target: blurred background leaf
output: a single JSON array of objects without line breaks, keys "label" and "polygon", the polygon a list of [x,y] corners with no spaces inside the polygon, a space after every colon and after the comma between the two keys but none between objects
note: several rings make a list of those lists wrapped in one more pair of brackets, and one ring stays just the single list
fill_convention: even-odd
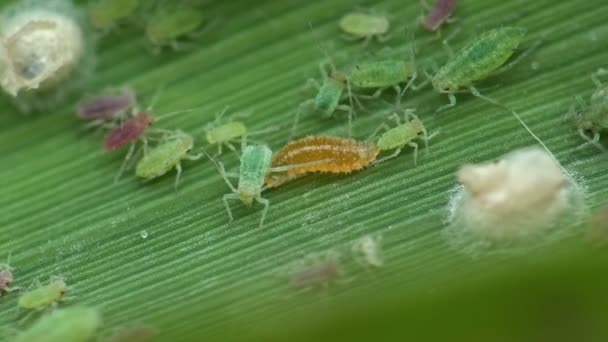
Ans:
[{"label": "blurred background leaf", "polygon": [[[511,150],[536,143],[507,112],[468,95],[461,95],[456,108],[434,116],[433,111],[448,100],[427,88],[407,95],[405,104],[416,109],[429,130],[442,132],[431,143],[431,153],[413,165],[410,150],[382,165],[344,176],[309,176],[265,193],[271,204],[265,227],[257,228],[260,210],[234,205],[235,222],[229,223],[220,197],[229,191],[209,161],[185,162],[180,190],[173,191],[173,174],[145,184],[126,174],[118,184],[111,183],[124,155],[102,152],[103,134],[83,131],[71,104],[49,113],[21,116],[5,98],[1,99],[0,135],[0,256],[12,252],[17,286],[61,274],[68,276],[75,302],[100,307],[105,318],[104,334],[125,324],[144,323],[160,329],[159,341],[204,340],[401,340],[405,338],[478,341],[605,340],[608,309],[606,250],[588,248],[584,230],[573,238],[520,255],[483,256],[475,259],[450,247],[441,234],[450,190],[456,185],[454,173],[462,163],[492,160]],[[127,84],[136,88],[145,105],[159,85],[167,86],[154,109],[158,113],[203,106],[194,113],[169,118],[158,126],[192,132],[203,147],[203,126],[228,104],[232,111],[253,111],[245,121],[251,130],[290,124],[296,105],[313,95],[301,89],[308,77],[319,78],[318,63],[323,57],[316,44],[316,34],[343,66],[383,47],[375,42],[366,47],[340,39],[337,19],[355,7],[351,1],[206,1],[201,5],[208,18],[218,20],[217,26],[196,40],[196,48],[151,55],[140,29],[131,27],[116,31],[98,43],[98,73],[93,86],[99,89]],[[458,27],[463,29],[450,43],[455,49],[476,32],[503,25],[518,25],[530,30],[526,46],[543,37],[541,48],[509,72],[480,83],[486,94],[514,108],[571,172],[582,178],[592,210],[605,205],[608,158],[593,148],[575,149],[582,143],[573,124],[563,118],[576,94],[588,98],[594,88],[588,75],[607,63],[608,9],[601,1],[528,1],[462,0],[455,11],[459,22],[444,29],[444,37]],[[288,266],[306,255],[340,251],[346,280],[322,291],[299,292],[289,288]],[[417,1],[361,1],[359,5],[389,14],[394,32],[388,45],[403,49],[403,26],[413,27],[422,10]],[[359,267],[348,254],[351,242],[367,233],[383,234],[384,268],[371,271]],[[346,135],[346,117],[324,120],[309,114],[301,122],[299,134]],[[447,58],[435,35],[416,30],[419,59],[431,58],[441,65]],[[0,329],[17,328],[17,293],[0,297]],[[354,127],[355,137],[364,139],[386,116],[379,110],[359,114]],[[288,129],[258,137],[277,151],[287,140]],[[227,152],[221,159],[235,171],[239,161]]]}]

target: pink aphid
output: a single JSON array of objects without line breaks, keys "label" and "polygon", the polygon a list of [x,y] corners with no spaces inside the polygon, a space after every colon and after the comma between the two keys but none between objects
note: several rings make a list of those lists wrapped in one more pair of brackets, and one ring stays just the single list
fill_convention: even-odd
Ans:
[{"label": "pink aphid", "polygon": [[11,285],[14,280],[11,267],[7,265],[0,265],[0,296],[3,291],[9,292],[7,291],[11,291]]},{"label": "pink aphid", "polygon": [[311,266],[292,275],[290,283],[292,287],[302,289],[322,286],[327,285],[339,276],[339,265],[337,259],[328,259],[322,263]]},{"label": "pink aphid", "polygon": [[79,117],[86,120],[97,120],[108,121],[119,117],[133,108],[135,105],[136,100],[133,92],[129,90],[125,90],[122,94],[116,95],[101,95],[90,99],[79,105],[78,112]]},{"label": "pink aphid", "polygon": [[438,0],[435,4],[431,9],[428,15],[423,19],[421,23],[423,27],[429,31],[433,32],[437,30],[450,16],[454,10],[456,6],[457,0]]},{"label": "pink aphid", "polygon": [[140,112],[125,122],[121,125],[112,129],[105,139],[104,148],[107,151],[115,151],[136,141],[145,131],[149,126],[155,122],[155,118],[148,112]]}]

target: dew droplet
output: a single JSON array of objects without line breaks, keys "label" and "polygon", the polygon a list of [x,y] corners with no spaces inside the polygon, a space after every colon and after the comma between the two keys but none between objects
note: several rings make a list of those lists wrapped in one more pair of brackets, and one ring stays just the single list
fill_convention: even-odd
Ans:
[{"label": "dew droplet", "polygon": [[144,239],[146,239],[148,236],[148,232],[146,230],[142,230],[140,233],[140,236]]}]

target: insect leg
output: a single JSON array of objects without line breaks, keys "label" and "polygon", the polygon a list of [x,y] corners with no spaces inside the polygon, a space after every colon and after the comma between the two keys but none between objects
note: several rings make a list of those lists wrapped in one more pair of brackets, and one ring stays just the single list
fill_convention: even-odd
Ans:
[{"label": "insect leg", "polygon": [[266,217],[269,206],[269,201],[266,199],[258,195],[257,197],[256,195],[256,201],[261,204],[265,206],[264,207],[262,211],[261,217],[259,225],[259,228],[262,228],[263,226],[264,221]]},{"label": "insect leg", "polygon": [[388,160],[394,158],[399,155],[401,151],[403,146],[396,148],[394,152],[390,155],[377,160],[373,163],[374,165],[379,164]]},{"label": "insect leg", "polygon": [[590,144],[596,147],[601,151],[603,152],[607,152],[607,150],[599,143],[600,135],[598,131],[594,132],[593,138],[589,137],[586,133],[584,129],[580,128],[578,131],[579,134],[586,142],[576,148],[578,149],[582,148],[587,145]]},{"label": "insect leg", "polygon": [[228,193],[230,194],[225,194],[223,197],[223,202],[226,209],[229,217],[229,221],[231,222],[233,221],[233,217],[230,206],[228,202],[229,198],[231,200],[240,200],[239,196],[235,193]]},{"label": "insect leg", "polygon": [[419,145],[414,142],[409,142],[408,145],[414,148],[413,158],[414,160],[414,164],[416,167],[417,163],[418,147],[418,146]]},{"label": "insect leg", "polygon": [[388,131],[392,128],[385,123],[381,123],[375,130],[365,141],[367,142],[371,140],[382,130]]},{"label": "insect leg", "polygon": [[436,113],[437,113],[452,107],[456,105],[456,99],[455,95],[451,92],[447,92],[448,97],[450,102],[447,104],[439,107],[435,112]]},{"label": "insect leg", "polygon": [[483,95],[473,86],[470,86],[469,89],[472,95],[473,95],[484,100],[500,107],[502,107],[508,109],[508,107],[493,99]]},{"label": "insect leg", "polygon": [[352,131],[353,113],[353,108],[347,105],[339,105],[336,109],[344,111],[346,111],[348,116],[348,136],[351,137],[352,135]]},{"label": "insect leg", "polygon": [[314,100],[311,99],[303,102],[299,105],[295,115],[290,134],[289,140],[292,140],[296,133],[297,129],[297,125],[298,125],[301,113],[304,107],[309,105],[313,103]]},{"label": "insect leg", "polygon": [[181,163],[179,162],[178,162],[175,167],[177,175],[176,173],[176,176],[174,185],[174,189],[177,190],[180,178],[182,171]]},{"label": "insect leg", "polygon": [[122,174],[126,168],[127,166],[128,161],[131,159],[135,149],[135,144],[131,143],[128,151],[118,172],[114,178],[114,183],[117,183]]},{"label": "insect leg", "polygon": [[234,193],[238,193],[237,189],[233,186],[229,179],[228,179],[230,176],[225,170],[223,163],[217,161],[212,157],[209,154],[205,153],[210,160],[215,166],[226,183],[233,192]]}]

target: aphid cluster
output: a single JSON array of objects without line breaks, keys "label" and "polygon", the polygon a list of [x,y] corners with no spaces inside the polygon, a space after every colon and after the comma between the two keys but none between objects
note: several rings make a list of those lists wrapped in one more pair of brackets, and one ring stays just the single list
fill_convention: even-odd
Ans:
[{"label": "aphid cluster", "polygon": [[117,29],[128,24],[142,28],[154,52],[158,52],[164,47],[168,46],[178,49],[188,44],[188,39],[200,34],[204,27],[205,17],[198,4],[188,1],[136,0],[96,0],[91,3],[88,9],[88,15],[91,25],[101,33],[106,33]]}]

